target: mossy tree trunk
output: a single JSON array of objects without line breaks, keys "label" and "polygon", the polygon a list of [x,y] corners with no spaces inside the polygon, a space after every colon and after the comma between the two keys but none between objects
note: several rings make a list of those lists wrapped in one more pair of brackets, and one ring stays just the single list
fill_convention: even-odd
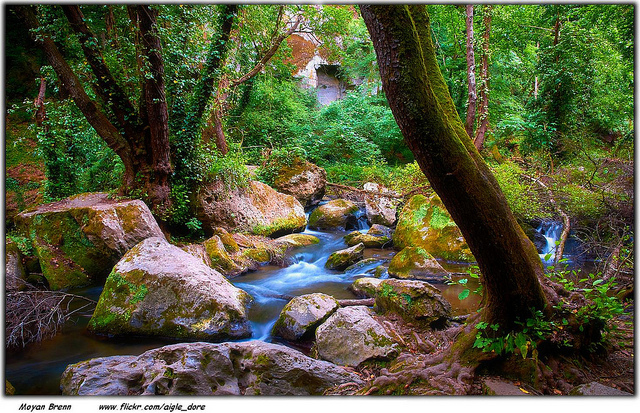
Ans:
[{"label": "mossy tree trunk", "polygon": [[477,261],[483,276],[484,298],[482,318],[486,321],[499,324],[504,330],[513,327],[516,319],[530,318],[531,308],[549,310],[541,281],[544,276],[541,261],[533,244],[526,236],[513,215],[497,182],[479,154],[457,113],[437,63],[430,32],[429,17],[423,5],[361,5],[360,9],[376,50],[383,87],[395,118],[408,145],[426,176],[459,227]]}]

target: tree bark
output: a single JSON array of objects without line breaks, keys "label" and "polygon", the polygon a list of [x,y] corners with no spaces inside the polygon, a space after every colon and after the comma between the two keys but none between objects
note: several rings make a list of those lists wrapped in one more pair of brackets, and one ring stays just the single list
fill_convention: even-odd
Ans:
[{"label": "tree bark", "polygon": [[172,172],[170,160],[170,152],[167,103],[165,94],[164,71],[164,65],[161,53],[162,48],[157,29],[157,11],[146,5],[139,5],[137,8],[142,48],[143,54],[148,62],[150,74],[144,76],[144,93],[146,113],[149,128],[146,133],[144,146],[150,154],[147,158],[144,166],[150,165],[152,169],[149,180],[148,195],[152,204],[156,205],[157,212],[166,212],[170,206],[170,176]]},{"label": "tree bark", "polygon": [[484,292],[482,318],[486,321],[498,324],[507,331],[514,326],[516,320],[530,317],[532,308],[550,313],[541,281],[544,276],[542,264],[534,245],[526,236],[514,217],[498,184],[467,134],[455,108],[437,63],[430,33],[429,17],[423,5],[396,6],[362,5],[360,9],[376,50],[383,87],[393,113],[406,141],[422,170],[460,229],[480,267]]},{"label": "tree bark", "polygon": [[488,106],[489,100],[489,47],[491,24],[491,19],[492,5],[484,5],[484,11],[483,22],[484,22],[483,45],[483,53],[481,59],[482,63],[481,76],[480,105],[479,124],[474,139],[474,144],[479,151],[482,149],[485,139],[489,124],[489,110]]},{"label": "tree bark", "polygon": [[475,64],[473,20],[474,14],[473,5],[471,4],[466,5],[466,53],[467,71],[468,93],[467,115],[466,116],[465,129],[470,137],[474,135],[474,129],[476,113],[476,106],[477,96],[476,87]]}]

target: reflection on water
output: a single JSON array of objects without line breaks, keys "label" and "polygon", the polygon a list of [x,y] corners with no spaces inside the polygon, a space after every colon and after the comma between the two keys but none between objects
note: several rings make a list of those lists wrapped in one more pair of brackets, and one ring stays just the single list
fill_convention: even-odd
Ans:
[{"label": "reflection on water", "polygon": [[[307,230],[306,234],[315,235],[321,243],[290,251],[292,265],[286,267],[266,266],[257,271],[246,274],[231,280],[236,286],[245,290],[253,296],[255,301],[250,308],[249,315],[253,331],[253,339],[273,341],[270,332],[283,307],[291,296],[320,292],[342,299],[356,298],[347,288],[358,278],[372,275],[376,267],[389,261],[395,252],[391,250],[365,249],[365,258],[374,258],[378,261],[347,272],[329,270],[323,267],[331,252],[348,247],[342,239],[346,232],[327,233]],[[68,365],[93,358],[117,355],[138,355],[150,349],[160,347],[171,342],[155,339],[132,338],[128,341],[101,339],[85,332],[91,313],[78,317],[64,327],[63,332],[51,339],[6,356],[6,377],[16,389],[16,394],[38,394],[45,395],[60,394],[59,385],[60,376]],[[457,285],[450,286],[443,283],[435,285],[452,305],[455,315],[466,314],[477,306],[479,298],[473,294],[461,303],[457,296],[465,288]],[[102,288],[94,288],[73,292],[97,300]],[[454,272],[466,272],[466,266],[448,266],[444,264],[447,270]],[[470,279],[469,286],[472,290],[476,288]]]}]

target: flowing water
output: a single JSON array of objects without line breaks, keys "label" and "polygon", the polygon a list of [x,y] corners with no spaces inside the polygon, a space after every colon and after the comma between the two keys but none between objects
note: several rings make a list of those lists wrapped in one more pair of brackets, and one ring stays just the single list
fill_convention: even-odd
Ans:
[{"label": "flowing water", "polygon": [[[308,230],[304,233],[319,237],[320,243],[292,250],[288,261],[293,263],[286,267],[267,266],[231,280],[233,284],[251,294],[255,300],[250,309],[249,316],[253,331],[253,339],[275,341],[270,332],[280,312],[291,296],[320,292],[342,299],[357,298],[347,289],[358,277],[371,276],[377,266],[387,263],[395,253],[391,250],[365,249],[365,258],[374,258],[378,261],[352,271],[343,272],[328,270],[323,266],[332,252],[348,247],[342,238],[347,232],[338,231],[324,232]],[[116,355],[138,355],[150,349],[165,345],[171,342],[154,339],[111,340],[98,338],[85,332],[91,313],[84,313],[65,325],[63,331],[53,338],[6,355],[5,367],[6,377],[14,386],[17,394],[60,394],[59,385],[60,377],[67,365],[92,358]],[[434,283],[452,305],[455,315],[466,314],[477,306],[480,297],[473,295],[463,301],[458,300],[458,294],[467,287],[459,285],[447,285]],[[454,274],[454,278],[463,278],[468,266],[443,263],[446,269]],[[97,300],[101,292],[101,286],[73,292]],[[366,220],[361,218],[358,225],[360,229],[367,229]],[[476,287],[471,278],[469,286],[472,290]]]}]

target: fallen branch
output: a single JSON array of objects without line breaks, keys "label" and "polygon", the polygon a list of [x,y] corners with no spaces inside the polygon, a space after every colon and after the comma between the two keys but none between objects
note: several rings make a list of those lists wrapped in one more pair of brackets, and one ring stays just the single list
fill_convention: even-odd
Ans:
[{"label": "fallen branch", "polygon": [[351,306],[373,306],[375,303],[375,298],[368,298],[366,299],[350,299],[338,300],[338,304],[342,307]]}]

